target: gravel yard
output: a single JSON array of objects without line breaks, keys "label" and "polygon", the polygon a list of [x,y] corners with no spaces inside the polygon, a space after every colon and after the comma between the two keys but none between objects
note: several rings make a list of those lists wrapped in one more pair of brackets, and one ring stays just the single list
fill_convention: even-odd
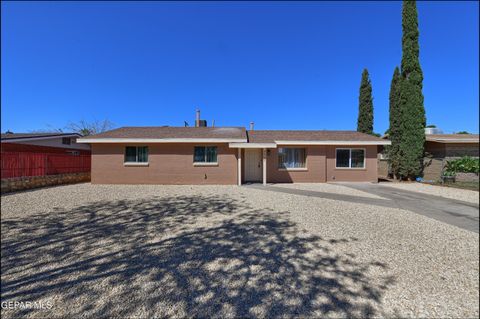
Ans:
[{"label": "gravel yard", "polygon": [[[457,317],[470,318],[479,316],[479,239],[478,234],[399,209],[231,186],[141,186],[76,184],[2,196],[1,223],[1,280],[2,316],[11,317],[22,315],[37,317],[87,316],[156,317],[245,317],[249,316],[290,317]],[[4,309],[3,302],[48,302],[53,306],[42,309]],[[327,186],[324,192],[345,191],[340,188]]]},{"label": "gravel yard", "polygon": [[479,192],[471,190],[467,190],[454,188],[450,187],[445,187],[433,185],[418,183],[414,182],[410,183],[406,182],[402,183],[394,183],[390,182],[388,183],[381,183],[382,185],[410,191],[420,192],[425,194],[438,196],[465,201],[473,203],[479,203]]}]

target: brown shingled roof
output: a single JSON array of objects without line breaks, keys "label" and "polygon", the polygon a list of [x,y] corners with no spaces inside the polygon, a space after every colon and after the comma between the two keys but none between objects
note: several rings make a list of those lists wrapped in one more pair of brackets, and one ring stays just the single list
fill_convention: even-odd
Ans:
[{"label": "brown shingled roof", "polygon": [[252,131],[248,131],[249,143],[270,143],[276,141],[354,141],[363,141],[384,142],[385,140],[378,137],[355,131],[340,131],[318,130],[256,130]]},{"label": "brown shingled roof", "polygon": [[246,130],[242,127],[123,127],[87,137],[85,138],[89,139],[118,138],[132,138],[155,139],[184,138],[208,138],[231,139],[246,139]]},{"label": "brown shingled roof", "polygon": [[454,142],[458,143],[462,141],[473,142],[479,142],[479,134],[427,134],[426,136],[426,140],[429,141],[436,141],[440,142],[449,143],[449,142],[454,143]]}]

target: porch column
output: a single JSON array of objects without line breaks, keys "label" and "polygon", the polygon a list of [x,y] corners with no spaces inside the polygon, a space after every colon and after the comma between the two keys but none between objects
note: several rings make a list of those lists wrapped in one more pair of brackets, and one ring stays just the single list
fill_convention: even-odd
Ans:
[{"label": "porch column", "polygon": [[263,157],[263,185],[266,185],[267,183],[267,151],[264,147],[262,151]]},{"label": "porch column", "polygon": [[240,187],[242,183],[242,179],[241,168],[242,166],[241,161],[241,148],[238,148],[237,164],[238,180],[238,184]]}]

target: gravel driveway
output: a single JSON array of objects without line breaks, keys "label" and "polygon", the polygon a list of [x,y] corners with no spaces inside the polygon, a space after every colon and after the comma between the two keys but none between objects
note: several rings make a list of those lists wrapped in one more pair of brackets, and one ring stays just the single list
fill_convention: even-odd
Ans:
[{"label": "gravel driveway", "polygon": [[[399,209],[234,186],[137,186],[77,184],[2,196],[1,227],[1,282],[2,316],[11,317],[21,315],[40,317],[81,316],[162,317],[169,316],[218,317],[277,316],[298,317],[479,317],[479,239],[477,234],[407,211]],[[29,302],[52,305],[41,309],[4,309],[5,302]]]},{"label": "gravel driveway", "polygon": [[[479,233],[479,204],[468,201],[463,201],[442,196],[427,194],[420,192],[386,186],[390,184],[375,183],[343,182],[339,184],[270,184],[266,186],[259,184],[247,185],[250,187],[270,191],[300,195],[311,197],[319,197],[339,201],[350,202],[411,211],[473,232]],[[458,191],[456,188],[451,190]]]},{"label": "gravel driveway", "polygon": [[413,191],[425,194],[437,196],[479,204],[479,192],[471,190],[458,189],[450,187],[445,187],[434,185],[428,185],[430,184],[411,182],[412,183],[405,182],[399,183],[388,182],[384,183],[380,183],[384,186],[410,191]]}]

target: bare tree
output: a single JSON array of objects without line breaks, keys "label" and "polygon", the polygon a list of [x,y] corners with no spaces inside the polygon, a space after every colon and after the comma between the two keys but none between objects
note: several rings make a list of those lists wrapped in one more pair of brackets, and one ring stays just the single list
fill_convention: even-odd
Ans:
[{"label": "bare tree", "polygon": [[69,130],[78,133],[84,136],[92,135],[104,132],[113,128],[115,124],[106,119],[102,121],[97,121],[89,122],[82,120],[76,123],[70,123],[65,127]]},{"label": "bare tree", "polygon": [[59,128],[55,128],[55,127],[49,124],[47,124],[47,127],[42,129],[31,130],[28,132],[33,133],[63,133],[63,129]]}]

